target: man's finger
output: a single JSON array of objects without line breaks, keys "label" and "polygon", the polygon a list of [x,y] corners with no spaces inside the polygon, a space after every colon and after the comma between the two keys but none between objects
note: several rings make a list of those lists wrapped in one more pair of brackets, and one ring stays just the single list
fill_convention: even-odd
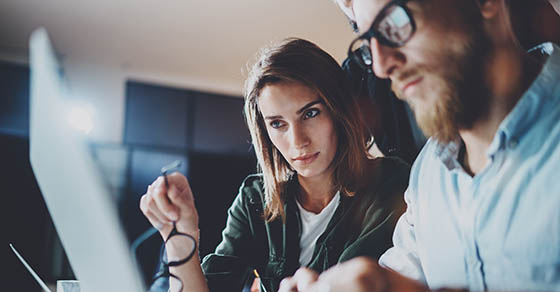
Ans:
[{"label": "man's finger", "polygon": [[299,268],[294,275],[295,281],[296,279],[297,290],[300,291],[306,291],[313,283],[317,281],[318,277],[318,274],[314,271],[310,269],[306,268]]},{"label": "man's finger", "polygon": [[288,278],[284,278],[280,283],[280,286],[278,292],[290,292],[297,291],[296,288],[296,281],[291,277],[286,277]]}]

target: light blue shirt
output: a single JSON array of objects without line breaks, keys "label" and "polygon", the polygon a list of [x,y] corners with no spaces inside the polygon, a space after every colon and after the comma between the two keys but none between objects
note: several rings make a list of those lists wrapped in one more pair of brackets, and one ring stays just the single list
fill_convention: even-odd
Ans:
[{"label": "light blue shirt", "polygon": [[380,264],[427,284],[431,288],[467,288],[473,291],[493,290],[502,291],[560,291],[560,47],[547,43],[540,48],[550,55],[537,78],[500,125],[487,153],[490,162],[480,173],[472,177],[465,172],[457,159],[461,144],[457,142],[442,144],[431,138],[413,165],[408,189],[405,194],[408,209],[399,220],[393,237],[394,245],[380,259]]}]

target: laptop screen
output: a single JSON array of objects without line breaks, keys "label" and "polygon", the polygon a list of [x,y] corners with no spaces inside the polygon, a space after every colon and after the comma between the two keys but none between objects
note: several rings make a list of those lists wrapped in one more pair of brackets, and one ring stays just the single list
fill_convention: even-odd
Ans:
[{"label": "laptop screen", "polygon": [[122,188],[122,169],[128,155],[125,149],[104,149],[98,146],[96,154],[85,135],[74,128],[67,120],[71,95],[66,86],[47,34],[44,29],[39,29],[32,34],[30,42],[31,70],[30,146],[30,158],[32,167],[48,209],[74,272],[80,282],[82,291],[140,291],[144,290],[140,275],[129,250],[129,244],[122,227],[117,208],[116,201]]}]

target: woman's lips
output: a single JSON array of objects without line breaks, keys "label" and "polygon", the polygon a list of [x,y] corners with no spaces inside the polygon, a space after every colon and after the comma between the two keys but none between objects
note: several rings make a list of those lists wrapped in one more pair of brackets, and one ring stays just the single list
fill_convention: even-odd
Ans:
[{"label": "woman's lips", "polygon": [[318,153],[312,154],[299,156],[293,159],[296,163],[300,164],[305,165],[312,163],[318,156],[320,152],[316,152]]}]

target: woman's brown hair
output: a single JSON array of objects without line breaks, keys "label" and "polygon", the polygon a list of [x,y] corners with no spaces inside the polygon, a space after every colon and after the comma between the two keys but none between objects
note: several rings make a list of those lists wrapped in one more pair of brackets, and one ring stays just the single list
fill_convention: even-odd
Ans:
[{"label": "woman's brown hair", "polygon": [[290,178],[294,173],[288,163],[272,143],[269,138],[263,118],[258,106],[258,100],[260,93],[266,86],[282,82],[287,83],[299,83],[317,92],[331,115],[334,123],[338,139],[338,148],[331,166],[334,171],[333,179],[334,185],[344,195],[353,196],[361,181],[361,177],[364,173],[367,161],[365,142],[364,127],[356,101],[350,94],[346,78],[340,66],[330,55],[311,42],[302,39],[290,38],[272,46],[262,49],[250,71],[246,81],[244,94],[245,100],[244,113],[258,161],[258,166],[263,175],[265,198],[265,205],[264,216],[269,222],[280,216],[284,219],[284,206],[287,196],[286,189]]}]

